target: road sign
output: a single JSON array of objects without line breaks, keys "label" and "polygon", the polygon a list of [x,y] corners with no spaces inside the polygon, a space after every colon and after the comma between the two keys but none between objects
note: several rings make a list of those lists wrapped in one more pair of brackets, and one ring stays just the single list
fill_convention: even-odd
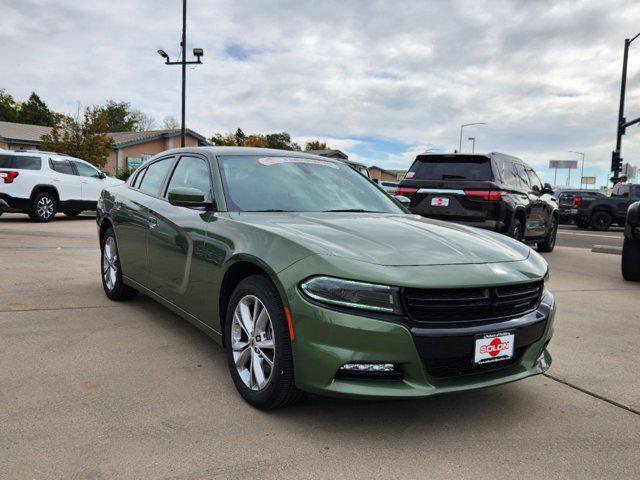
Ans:
[{"label": "road sign", "polygon": [[561,169],[574,169],[578,167],[578,161],[576,160],[550,160],[549,163],[549,168],[556,169],[560,168]]},{"label": "road sign", "polygon": [[143,162],[143,159],[139,157],[126,157],[126,164],[128,169],[134,170],[138,168]]},{"label": "road sign", "polygon": [[589,177],[582,176],[582,182],[580,183],[587,185],[595,185],[596,183],[596,177],[591,176]]}]

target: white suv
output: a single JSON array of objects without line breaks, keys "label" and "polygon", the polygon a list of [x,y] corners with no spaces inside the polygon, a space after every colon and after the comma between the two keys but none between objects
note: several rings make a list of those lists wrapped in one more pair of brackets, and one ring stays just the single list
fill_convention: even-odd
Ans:
[{"label": "white suv", "polygon": [[124,183],[120,180],[111,178],[87,162],[61,154],[38,151],[12,151],[0,149],[0,216],[3,211],[16,211],[26,213],[33,221],[46,222],[51,221],[59,210],[69,216],[76,216],[85,210],[95,210],[102,189]]}]

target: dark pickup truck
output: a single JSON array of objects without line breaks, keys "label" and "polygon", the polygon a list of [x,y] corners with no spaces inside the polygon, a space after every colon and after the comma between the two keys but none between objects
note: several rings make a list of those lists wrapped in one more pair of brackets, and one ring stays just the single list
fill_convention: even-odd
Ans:
[{"label": "dark pickup truck", "polygon": [[600,231],[606,231],[614,223],[624,227],[628,207],[633,203],[640,200],[640,185],[632,184],[618,184],[613,187],[611,196],[584,198],[580,199],[574,219],[574,223],[581,228],[589,228]]}]

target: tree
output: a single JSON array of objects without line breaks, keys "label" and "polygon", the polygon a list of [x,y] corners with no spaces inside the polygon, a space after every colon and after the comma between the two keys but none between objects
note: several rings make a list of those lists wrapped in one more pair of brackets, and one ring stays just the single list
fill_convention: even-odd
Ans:
[{"label": "tree", "polygon": [[325,150],[329,149],[326,143],[319,140],[311,140],[306,143],[305,148],[306,151],[317,150]]},{"label": "tree", "polygon": [[124,132],[136,131],[138,119],[134,116],[134,112],[132,111],[128,102],[116,102],[113,100],[108,100],[104,106],[96,106],[90,107],[86,110],[85,117],[87,124],[86,126],[91,133]]},{"label": "tree", "polygon": [[155,118],[137,109],[133,109],[130,115],[135,121],[135,131],[147,131],[155,129],[157,125]]},{"label": "tree", "polygon": [[49,126],[53,126],[59,123],[60,117],[53,112],[48,107],[35,92],[32,92],[28,100],[19,105],[19,109],[18,122],[34,125]]},{"label": "tree", "polygon": [[113,140],[104,133],[97,133],[92,129],[95,127],[92,123],[94,118],[92,109],[86,108],[83,119],[68,117],[64,117],[61,125],[54,125],[50,134],[41,136],[42,146],[42,150],[63,153],[86,160],[99,168],[104,166],[113,145]]},{"label": "tree", "polygon": [[235,140],[237,146],[244,146],[247,138],[244,132],[239,128],[238,128],[234,136]]},{"label": "tree", "polygon": [[226,134],[215,133],[209,140],[212,144],[219,146],[237,146],[235,135],[230,132]]},{"label": "tree", "polygon": [[265,135],[264,138],[266,141],[269,148],[279,149],[284,150],[301,150],[299,145],[291,141],[291,137],[289,133],[285,132],[275,133]]},{"label": "tree", "polygon": [[248,147],[267,148],[269,147],[269,143],[265,140],[263,136],[259,135],[249,135],[244,142],[244,146]]},{"label": "tree", "polygon": [[170,117],[165,117],[163,121],[163,128],[167,130],[173,130],[178,129],[180,128],[180,124],[174,117],[168,116]]},{"label": "tree", "polygon": [[5,89],[0,89],[0,121],[13,122],[15,123],[19,121],[19,107],[11,95],[7,93]]}]

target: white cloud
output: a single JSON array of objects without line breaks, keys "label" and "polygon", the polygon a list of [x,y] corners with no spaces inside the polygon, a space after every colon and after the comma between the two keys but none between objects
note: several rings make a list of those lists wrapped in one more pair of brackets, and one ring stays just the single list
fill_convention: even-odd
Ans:
[{"label": "white cloud", "polygon": [[[497,150],[518,155],[542,167],[551,158],[571,158],[567,150],[586,151],[588,164],[607,169],[614,142],[623,38],[636,34],[640,24],[640,4],[621,1],[474,1],[432,2],[342,1],[304,2],[292,0],[269,2],[189,1],[189,45],[205,48],[205,64],[188,71],[188,125],[206,135],[242,127],[245,132],[289,131],[296,139],[321,138],[346,151],[357,145],[351,139],[384,137],[409,146],[407,152],[390,156],[383,164],[392,167],[408,161],[422,146],[435,145],[451,151],[458,146],[459,124],[483,120],[488,125],[465,132],[476,136],[479,151]],[[4,71],[0,85],[20,99],[35,90],[56,110],[73,111],[77,103],[98,104],[109,98],[127,101],[160,120],[168,115],[180,117],[179,67],[165,67],[155,50],[162,48],[176,57],[180,33],[180,1],[88,1],[0,0],[0,51]],[[640,45],[633,45],[630,58],[628,117],[640,115]],[[632,127],[624,140],[624,157],[632,161],[640,155],[640,133]]]}]

